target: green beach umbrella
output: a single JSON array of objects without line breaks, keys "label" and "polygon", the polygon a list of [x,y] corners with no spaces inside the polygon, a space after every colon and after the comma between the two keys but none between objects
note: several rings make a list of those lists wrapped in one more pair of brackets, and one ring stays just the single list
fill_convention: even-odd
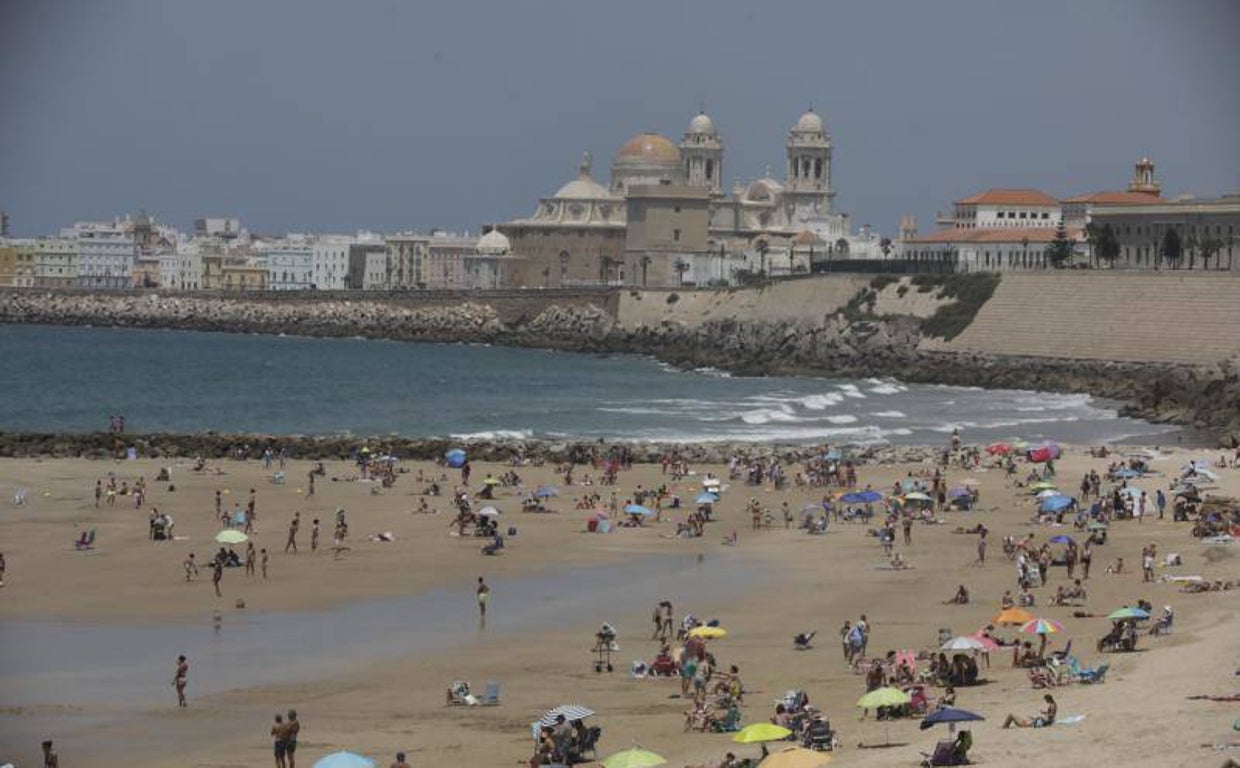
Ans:
[{"label": "green beach umbrella", "polygon": [[248,536],[244,533],[240,531],[232,529],[226,529],[219,532],[215,537],[216,541],[223,544],[240,544],[248,541]]},{"label": "green beach umbrella", "polygon": [[1140,608],[1128,607],[1124,607],[1109,614],[1107,618],[1111,620],[1138,619],[1147,619],[1150,617],[1149,613]]},{"label": "green beach umbrella", "polygon": [[911,702],[911,697],[906,693],[898,689],[890,687],[882,687],[866,694],[857,701],[856,706],[864,709],[868,709],[886,706],[900,706]]}]

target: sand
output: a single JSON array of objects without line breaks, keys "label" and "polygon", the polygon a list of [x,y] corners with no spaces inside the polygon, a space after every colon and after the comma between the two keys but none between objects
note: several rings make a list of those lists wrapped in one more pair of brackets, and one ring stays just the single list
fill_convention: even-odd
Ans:
[{"label": "sand", "polygon": [[[1015,566],[1001,554],[1003,536],[1056,532],[1029,524],[1031,502],[996,471],[970,471],[981,483],[981,512],[944,514],[947,525],[914,527],[912,546],[897,545],[913,570],[878,571],[883,552],[862,524],[833,525],[825,537],[776,527],[751,533],[744,505],[752,497],[775,509],[786,499],[794,510],[822,496],[816,489],[776,491],[732,483],[703,539],[677,540],[669,522],[602,535],[587,534],[573,498],[600,488],[563,487],[548,468],[519,468],[527,488],[549,481],[562,487],[552,515],[521,514],[509,488],[498,494],[505,524],[520,528],[500,557],[483,558],[478,539],[450,536],[447,498],[431,499],[440,514],[416,514],[420,488],[411,473],[376,495],[370,483],[318,481],[314,498],[305,495],[307,463],[290,461],[285,485],[273,485],[259,462],[221,462],[222,475],[192,473],[188,461],[172,464],[175,493],[151,481],[147,508],[123,496],[114,508],[94,509],[94,482],[109,473],[152,481],[162,461],[7,460],[0,463],[0,549],[7,559],[7,585],[0,592],[0,642],[7,623],[54,620],[81,626],[211,627],[213,611],[221,612],[225,640],[235,623],[266,612],[330,612],[363,600],[440,594],[473,608],[473,582],[483,574],[493,589],[490,627],[471,626],[444,647],[386,655],[380,659],[352,658],[342,636],[340,659],[322,659],[284,680],[195,695],[215,660],[191,658],[190,707],[181,711],[169,684],[178,647],[169,647],[150,657],[151,690],[105,702],[76,703],[72,694],[51,690],[37,702],[10,699],[4,680],[22,674],[11,654],[0,668],[0,759],[35,765],[41,738],[55,738],[64,766],[257,766],[272,760],[268,732],[274,712],[296,707],[303,725],[297,762],[307,766],[324,753],[347,748],[387,764],[402,749],[414,765],[515,765],[530,757],[529,722],[550,706],[575,701],[595,708],[604,731],[600,757],[639,742],[677,766],[707,763],[731,749],[742,757],[757,755],[757,747],[734,747],[725,734],[683,733],[685,703],[674,681],[630,679],[629,661],[654,656],[649,605],[613,598],[585,602],[554,622],[505,628],[505,588],[551,572],[564,574],[564,600],[575,594],[574,571],[701,556],[703,567],[727,574],[727,587],[699,591],[689,578],[668,578],[664,593],[682,613],[719,618],[731,633],[712,647],[721,665],[738,664],[747,687],[745,722],[767,720],[784,689],[801,688],[828,713],[843,742],[834,765],[914,765],[942,733],[918,731],[917,721],[862,722],[853,706],[865,684],[844,665],[835,630],[866,612],[872,625],[871,652],[935,647],[940,626],[965,634],[983,626],[1015,583]],[[1228,550],[1214,556],[1169,518],[1114,524],[1109,544],[1096,549],[1087,610],[1102,615],[1139,597],[1177,608],[1175,634],[1143,642],[1139,654],[1107,654],[1112,667],[1105,685],[1058,688],[1061,715],[1087,715],[1082,723],[1045,730],[999,730],[1006,713],[1036,713],[1042,698],[1006,654],[994,655],[987,685],[960,689],[957,704],[988,717],[974,726],[974,758],[988,765],[1215,765],[1224,759],[1200,745],[1228,741],[1240,705],[1184,700],[1189,694],[1234,694],[1240,687],[1234,619],[1240,592],[1185,596],[1174,585],[1141,583],[1140,548],[1150,542],[1184,557],[1184,566],[1160,572],[1240,578],[1240,561]],[[206,568],[195,583],[185,583],[181,564],[189,550],[205,561],[215,549],[214,491],[243,504],[251,487],[258,498],[257,545],[273,551],[266,581],[228,570],[217,599]],[[1091,644],[1109,625],[1104,618],[1073,619],[1072,608],[1045,607],[1050,591],[1067,576],[1055,567],[1035,613],[1059,619],[1075,647],[1086,664],[1100,661]],[[503,681],[502,705],[472,709],[444,706],[444,690],[453,679]],[[352,549],[341,558],[309,551],[309,520],[320,517],[327,550],[337,507],[349,513]],[[604,620],[621,630],[616,672],[597,674],[591,669],[593,631]],[[1064,489],[1075,489],[1084,470],[1106,464],[1072,448],[1058,466]],[[180,540],[163,544],[146,538],[150,504],[173,515]],[[640,466],[621,474],[617,494],[662,483],[659,466]],[[952,532],[980,520],[992,530],[986,566],[974,566],[976,537]],[[882,489],[917,466],[861,467],[860,480]],[[301,511],[300,555],[283,554],[288,521]],[[77,553],[69,543],[89,527],[98,530],[95,550]],[[1240,470],[1222,470],[1219,493],[1240,495]],[[817,628],[815,649],[794,651],[793,634]],[[963,582],[975,598],[969,606],[942,605]],[[1121,555],[1129,568],[1123,576],[1104,575],[1105,564]],[[1172,475],[1188,453],[1158,461],[1154,468]],[[673,486],[687,500],[699,490],[693,478]],[[366,542],[367,533],[394,532],[395,543]],[[505,467],[475,464],[474,482]],[[17,484],[29,489],[26,507],[11,502]],[[328,476],[353,474],[344,463],[328,463]],[[720,538],[737,529],[740,546],[722,547]],[[297,657],[297,639],[271,651]],[[1155,477],[1134,483],[1150,490],[1169,478]],[[405,464],[411,471],[442,472],[427,464]],[[893,748],[859,748],[882,742],[889,730]]]}]

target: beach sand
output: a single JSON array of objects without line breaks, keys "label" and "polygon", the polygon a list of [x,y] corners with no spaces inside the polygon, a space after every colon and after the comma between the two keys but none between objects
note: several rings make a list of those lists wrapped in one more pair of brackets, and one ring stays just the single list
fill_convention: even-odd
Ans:
[{"label": "beach sand", "polygon": [[[673,600],[677,614],[719,619],[730,635],[711,644],[721,666],[738,665],[747,688],[744,722],[766,721],[784,690],[802,687],[829,716],[843,743],[834,765],[914,765],[945,731],[919,731],[916,720],[862,721],[853,705],[865,683],[845,667],[836,630],[865,612],[872,626],[870,651],[936,648],[939,628],[970,634],[989,622],[1005,589],[1015,590],[1015,564],[1001,553],[1003,536],[1060,532],[1029,523],[1033,506],[1026,492],[1008,485],[1000,471],[969,471],[981,484],[980,511],[942,513],[946,525],[914,527],[912,546],[897,545],[912,570],[879,570],[886,558],[864,524],[833,524],[824,537],[784,528],[777,509],[785,499],[794,511],[823,497],[821,490],[730,485],[704,538],[675,540],[670,521],[598,536],[584,533],[586,512],[574,509],[574,498],[595,490],[608,500],[612,487],[561,486],[551,466],[518,468],[527,489],[550,482],[562,488],[552,514],[522,514],[511,488],[498,492],[503,524],[520,530],[498,558],[480,555],[481,540],[449,535],[449,498],[429,499],[440,514],[418,514],[417,471],[449,474],[449,493],[460,473],[413,462],[394,488],[372,493],[372,483],[318,480],[315,497],[305,495],[307,462],[289,462],[286,484],[274,485],[259,462],[219,462],[223,475],[193,473],[187,460],[171,462],[175,492],[153,481],[161,461],[7,460],[0,462],[0,549],[7,559],[6,586],[0,592],[0,645],[7,645],[0,671],[0,760],[35,765],[42,738],[54,738],[64,766],[257,766],[271,763],[270,725],[275,712],[296,707],[302,724],[297,763],[310,766],[322,754],[348,748],[387,764],[403,749],[413,765],[514,766],[531,754],[530,722],[551,706],[577,702],[594,708],[603,731],[599,757],[639,743],[679,766],[713,761],[727,752],[756,757],[757,746],[733,745],[727,735],[683,732],[685,702],[675,681],[631,679],[629,663],[654,656],[650,617],[657,596]],[[1200,746],[1240,739],[1231,729],[1240,705],[1185,700],[1191,694],[1232,694],[1240,690],[1236,614],[1240,591],[1186,596],[1170,583],[1141,583],[1140,548],[1150,542],[1183,556],[1184,565],[1163,572],[1240,578],[1239,550],[1201,545],[1168,519],[1115,523],[1108,543],[1095,549],[1087,619],[1046,603],[1066,572],[1054,567],[1034,613],[1062,621],[1067,631],[1052,637],[1052,650],[1071,638],[1082,663],[1112,662],[1105,685],[1059,687],[1060,715],[1086,715],[1078,724],[1039,730],[1000,730],[1006,713],[1034,714],[1042,698],[1006,653],[992,654],[986,685],[959,689],[957,705],[987,716],[974,726],[974,759],[987,765],[1217,765],[1225,758]],[[142,640],[214,633],[213,612],[221,613],[220,653],[190,658],[189,708],[178,709],[170,683],[178,647],[150,643],[149,668],[112,683],[106,640],[63,664],[72,672],[41,689],[32,672],[60,647],[14,648],[4,640],[27,628],[67,622],[79,633],[118,627]],[[250,488],[257,490],[257,545],[272,551],[269,580],[227,570],[217,599],[206,566],[194,583],[185,583],[181,562],[191,550],[204,566],[217,548],[213,492],[226,489],[225,504],[245,503]],[[1143,638],[1140,653],[1098,655],[1092,645],[1109,625],[1104,614],[1139,598],[1176,608],[1176,630],[1168,638]],[[427,639],[376,638],[365,617],[425,604]],[[503,682],[500,707],[445,707],[444,690],[454,679]],[[145,475],[150,491],[142,510],[128,496],[95,510],[93,485],[110,472],[130,482]],[[230,634],[257,616],[270,623],[272,642],[239,661],[226,655]],[[593,672],[593,632],[605,620],[620,629],[615,673]],[[1058,467],[1065,492],[1073,493],[1084,471],[1107,463],[1071,448]],[[615,489],[622,504],[634,487],[662,484],[661,467],[644,465],[622,473]],[[859,480],[880,489],[922,466],[861,466]],[[150,505],[174,516],[177,542],[151,542],[147,536]],[[334,511],[347,509],[351,549],[337,560],[330,551]],[[1180,451],[1153,464],[1162,474],[1133,482],[1143,489],[1165,486],[1189,452]],[[777,513],[773,529],[752,532],[745,504],[754,497]],[[985,566],[975,566],[976,537],[952,531],[981,521],[992,531]],[[473,585],[481,574],[493,589],[486,628],[475,620]],[[372,607],[349,633],[328,619],[359,603]],[[300,555],[283,554],[289,519],[301,511]],[[1240,496],[1240,470],[1227,469],[1215,493]],[[812,651],[794,651],[792,635],[815,628],[819,633]],[[75,552],[70,542],[92,527],[98,532],[94,550]],[[970,606],[943,606],[960,583],[974,596]],[[321,519],[323,549],[309,553],[310,520]],[[687,502],[699,491],[698,477],[672,485]],[[474,464],[473,484],[506,468]],[[1122,555],[1127,573],[1107,576],[1106,564]],[[28,489],[27,505],[15,507],[11,493],[19,485]],[[396,542],[370,542],[367,534],[391,531]],[[335,461],[327,475],[352,475],[352,467]],[[738,530],[739,547],[722,547],[721,537]],[[605,590],[589,576],[609,573]]]}]

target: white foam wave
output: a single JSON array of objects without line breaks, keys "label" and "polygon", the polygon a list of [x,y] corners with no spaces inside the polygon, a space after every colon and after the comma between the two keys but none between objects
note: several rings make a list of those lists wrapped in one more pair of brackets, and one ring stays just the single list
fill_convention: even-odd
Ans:
[{"label": "white foam wave", "polygon": [[781,408],[761,409],[756,409],[739,414],[741,419],[744,423],[757,425],[775,422],[790,423],[800,421],[791,408],[786,406]]},{"label": "white foam wave", "polygon": [[525,429],[523,430],[502,430],[484,431],[469,433],[454,433],[450,435],[451,438],[459,440],[492,440],[515,439],[529,439],[534,435],[532,430]]},{"label": "white foam wave", "polygon": [[865,381],[871,385],[868,389],[869,393],[888,395],[899,394],[908,391],[908,386],[900,383],[893,379],[888,379],[870,378]]},{"label": "white foam wave", "polygon": [[902,419],[907,417],[904,412],[897,410],[888,410],[871,413],[872,416],[880,418],[898,418]]},{"label": "white foam wave", "polygon": [[836,416],[831,416],[826,419],[830,423],[839,425],[846,424],[856,423],[858,420],[856,416],[848,415],[840,415]]},{"label": "white foam wave", "polygon": [[836,405],[843,401],[844,395],[837,393],[827,393],[805,396],[797,401],[806,408],[812,410],[824,410],[829,407]]},{"label": "white foam wave", "polygon": [[842,392],[847,397],[862,399],[866,398],[866,395],[862,393],[857,385],[845,383],[836,385]]}]

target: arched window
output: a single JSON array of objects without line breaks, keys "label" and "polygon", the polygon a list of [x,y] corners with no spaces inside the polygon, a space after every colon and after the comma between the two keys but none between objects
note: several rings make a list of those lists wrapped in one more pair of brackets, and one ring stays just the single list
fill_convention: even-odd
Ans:
[{"label": "arched window", "polygon": [[821,158],[819,158],[814,161],[814,177],[817,179],[821,179],[823,175],[823,162]]},{"label": "arched window", "polygon": [[714,170],[714,164],[712,159],[707,159],[705,162],[705,177],[707,181],[713,180]]}]

